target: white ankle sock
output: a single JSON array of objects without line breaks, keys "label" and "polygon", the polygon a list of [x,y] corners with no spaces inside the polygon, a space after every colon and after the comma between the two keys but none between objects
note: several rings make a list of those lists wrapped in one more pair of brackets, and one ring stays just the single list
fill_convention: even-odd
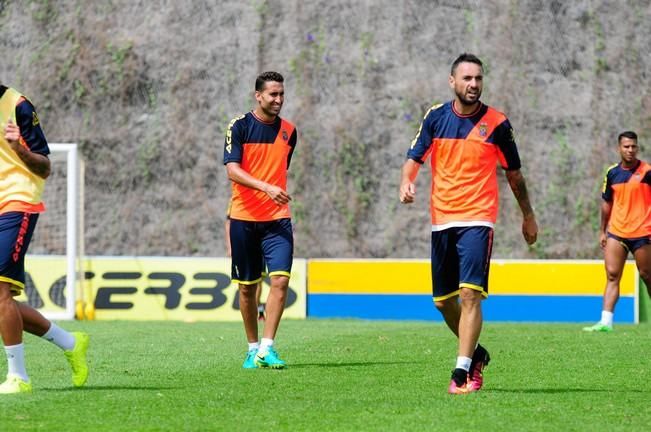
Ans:
[{"label": "white ankle sock", "polygon": [[274,340],[272,339],[266,338],[262,338],[261,341],[260,345],[260,349],[261,351],[265,351],[269,348],[273,346]]},{"label": "white ankle sock", "polygon": [[75,339],[73,335],[65,330],[57,326],[55,323],[51,322],[50,327],[46,333],[41,337],[56,345],[65,351],[69,351],[73,349],[75,344]]},{"label": "white ankle sock", "polygon": [[24,359],[24,347],[23,343],[16,345],[8,346],[4,346],[8,362],[8,374],[16,375],[25,381],[30,381],[26,371]]},{"label": "white ankle sock", "polygon": [[471,358],[462,356],[458,356],[457,359],[456,368],[458,368],[462,369],[466,371],[469,371],[472,360]]},{"label": "white ankle sock", "polygon": [[254,350],[258,350],[260,346],[261,345],[257,342],[249,342],[248,345],[248,349],[249,351]]},{"label": "white ankle sock", "polygon": [[601,321],[599,322],[603,325],[604,325],[612,327],[613,323],[614,312],[606,311],[607,310],[602,310]]}]

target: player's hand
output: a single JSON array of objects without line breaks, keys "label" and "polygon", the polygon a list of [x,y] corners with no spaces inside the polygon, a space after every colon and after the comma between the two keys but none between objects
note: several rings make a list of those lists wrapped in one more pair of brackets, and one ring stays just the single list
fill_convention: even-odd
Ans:
[{"label": "player's hand", "polygon": [[273,185],[269,185],[265,188],[265,192],[277,205],[283,205],[287,204],[292,199],[290,195],[280,187]]},{"label": "player's hand", "polygon": [[599,242],[601,249],[605,249],[605,248],[607,241],[607,236],[605,232],[601,232],[600,235]]},{"label": "player's hand", "polygon": [[6,123],[4,130],[4,136],[6,141],[7,141],[14,151],[16,151],[20,145],[20,128],[10,119]]},{"label": "player's hand", "polygon": [[537,238],[538,228],[537,223],[534,215],[523,218],[522,231],[524,238],[528,245],[532,245],[536,242]]},{"label": "player's hand", "polygon": [[415,184],[408,182],[401,184],[399,192],[399,198],[401,203],[406,204],[413,203],[415,195]]}]

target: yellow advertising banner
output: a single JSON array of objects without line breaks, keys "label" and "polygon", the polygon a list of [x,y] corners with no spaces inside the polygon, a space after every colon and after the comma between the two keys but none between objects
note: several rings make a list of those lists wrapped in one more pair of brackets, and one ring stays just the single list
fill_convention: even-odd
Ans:
[{"label": "yellow advertising banner", "polygon": [[[430,260],[337,259],[315,259],[308,262],[309,293],[314,294],[431,294],[432,289]],[[489,295],[602,295],[606,282],[606,277],[603,261],[595,260],[509,260],[493,259],[491,263],[489,278]],[[634,261],[628,261],[625,265],[619,293],[623,296],[634,296],[636,292],[637,273]]]},{"label": "yellow advertising banner", "polygon": [[27,255],[25,261],[25,267],[26,271],[25,280],[25,288],[22,293],[17,299],[18,301],[27,302],[32,306],[41,311],[61,312],[65,311],[66,265],[66,258],[63,256],[39,256]]},{"label": "yellow advertising banner", "polygon": [[[229,258],[124,257],[88,257],[85,261],[85,278],[82,289],[78,289],[78,297],[95,305],[95,318],[99,320],[171,320],[194,321],[241,321],[237,284],[231,284]],[[45,310],[63,310],[66,300],[62,297],[65,284],[65,261],[64,257],[27,256],[26,268],[30,282],[26,291],[20,299]],[[294,259],[284,318],[306,318],[306,259]],[[269,288],[269,278],[263,282],[261,302],[265,302]],[[40,300],[35,303],[36,296]]]}]

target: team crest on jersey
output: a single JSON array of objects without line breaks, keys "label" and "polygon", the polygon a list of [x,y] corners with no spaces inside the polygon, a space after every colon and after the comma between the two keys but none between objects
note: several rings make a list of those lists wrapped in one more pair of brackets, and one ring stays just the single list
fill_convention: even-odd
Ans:
[{"label": "team crest on jersey", "polygon": [[286,131],[284,130],[282,130],[282,137],[284,141],[288,141],[288,135]]},{"label": "team crest on jersey", "polygon": [[487,135],[488,127],[487,123],[482,122],[482,123],[479,124],[479,135],[482,137],[486,137]]},{"label": "team crest on jersey", "polygon": [[33,112],[33,116],[32,123],[33,126],[37,126],[39,123],[40,122],[38,117],[36,113],[37,112]]}]

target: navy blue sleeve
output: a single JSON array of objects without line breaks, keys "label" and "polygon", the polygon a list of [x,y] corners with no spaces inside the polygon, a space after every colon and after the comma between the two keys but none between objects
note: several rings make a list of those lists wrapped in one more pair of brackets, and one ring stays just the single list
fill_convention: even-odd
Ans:
[{"label": "navy blue sleeve", "polygon": [[500,157],[500,162],[504,170],[519,170],[521,167],[521,162],[514,137],[513,129],[508,119],[507,119],[494,129],[492,137],[488,139],[496,145],[497,145],[503,157]]},{"label": "navy blue sleeve", "polygon": [[297,141],[297,132],[296,128],[295,128],[291,135],[288,143],[290,147],[290,150],[287,159],[287,168],[289,168],[291,160]]},{"label": "navy blue sleeve", "polygon": [[226,134],[223,161],[224,165],[230,162],[234,162],[241,163],[242,157],[243,144],[245,139],[244,130],[245,123],[244,120],[244,116],[240,116],[240,117],[233,119],[229,124]]},{"label": "navy blue sleeve", "polygon": [[32,152],[44,155],[48,155],[50,151],[47,141],[40,125],[40,122],[37,114],[32,104],[28,100],[24,100],[16,106],[16,121],[22,137]]},{"label": "navy blue sleeve", "polygon": [[650,170],[646,172],[642,180],[642,184],[643,183],[650,185],[651,185],[651,170]]},{"label": "navy blue sleeve", "polygon": [[435,110],[441,105],[435,105],[426,113],[422,123],[407,153],[407,158],[411,159],[420,164],[423,164],[431,152],[431,148],[434,136],[435,129],[434,120],[434,116]]},{"label": "navy blue sleeve", "polygon": [[613,202],[612,174],[617,166],[616,165],[609,168],[604,178],[602,189],[602,199],[607,202]]}]

